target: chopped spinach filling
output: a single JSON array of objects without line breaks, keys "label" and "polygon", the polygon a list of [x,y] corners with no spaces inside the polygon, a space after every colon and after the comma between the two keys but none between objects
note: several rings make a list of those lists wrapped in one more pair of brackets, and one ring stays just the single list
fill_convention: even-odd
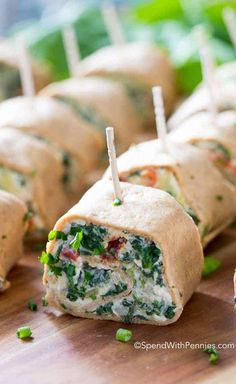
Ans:
[{"label": "chopped spinach filling", "polygon": [[81,253],[85,255],[99,255],[103,253],[105,249],[103,245],[103,243],[104,239],[107,234],[107,230],[103,227],[91,224],[79,225],[81,224],[72,223],[70,230],[69,235],[75,236],[74,240],[76,243],[76,238],[78,238],[78,233],[83,233],[82,237],[79,243],[77,250]]},{"label": "chopped spinach filling", "polygon": [[[169,320],[175,316],[176,305],[172,302],[171,296],[155,299],[154,291],[150,292],[150,287],[157,286],[164,290],[165,286],[163,275],[163,264],[161,251],[152,240],[123,231],[118,238],[111,237],[107,228],[93,224],[72,223],[68,231],[50,231],[49,240],[58,240],[58,245],[55,249],[55,254],[43,252],[40,261],[49,266],[49,274],[53,274],[58,278],[66,275],[67,287],[65,295],[70,302],[90,300],[95,303],[98,298],[105,301],[112,297],[116,298],[117,302],[109,301],[96,307],[90,312],[100,315],[119,313],[125,323],[131,323],[135,318],[146,320],[153,316],[164,317]],[[107,267],[103,268],[90,265],[87,259],[78,264],[70,254],[71,250],[76,253],[76,257],[85,256],[100,256],[102,261],[108,255],[122,261],[122,271],[132,283],[131,293],[127,292],[129,284],[121,278],[116,268]],[[118,294],[126,292],[127,297],[117,298]],[[147,303],[145,298],[150,296],[150,300]],[[69,253],[64,253],[65,248]],[[142,292],[146,292],[143,297]]]},{"label": "chopped spinach filling", "polygon": [[113,302],[108,302],[107,304],[101,305],[96,309],[96,313],[99,315],[108,314],[113,314],[112,308],[113,304]]}]

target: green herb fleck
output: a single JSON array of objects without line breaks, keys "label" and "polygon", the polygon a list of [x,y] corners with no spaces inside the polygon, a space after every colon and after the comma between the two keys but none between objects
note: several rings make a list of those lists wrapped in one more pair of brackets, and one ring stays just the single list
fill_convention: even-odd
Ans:
[{"label": "green herb fleck", "polygon": [[56,263],[58,261],[57,258],[56,258],[50,253],[43,251],[40,258],[40,262],[43,264],[49,265],[49,266]]},{"label": "green herb fleck", "polygon": [[93,301],[97,299],[97,297],[95,293],[92,293],[90,296],[90,297]]},{"label": "green herb fleck", "polygon": [[209,276],[210,274],[214,272],[220,267],[221,263],[219,260],[212,256],[206,256],[204,259],[204,267],[202,272],[202,276],[205,277]]},{"label": "green herb fleck", "polygon": [[48,236],[48,240],[51,241],[55,239],[57,240],[60,239],[65,240],[67,239],[67,235],[63,232],[61,231],[54,230],[50,231],[50,232]]},{"label": "green herb fleck", "polygon": [[217,348],[205,348],[204,351],[206,353],[208,353],[209,357],[209,362],[212,364],[217,364],[219,360],[219,352],[215,349]]},{"label": "green herb fleck", "polygon": [[17,337],[21,339],[31,338],[30,337],[32,336],[32,332],[29,326],[23,326],[25,327],[21,327],[17,329]]},{"label": "green herb fleck", "polygon": [[223,196],[221,195],[216,195],[216,200],[221,201],[223,200]]},{"label": "green herb fleck", "polygon": [[132,331],[125,329],[121,328],[117,330],[116,335],[116,340],[123,342],[127,342],[131,340],[132,336]]},{"label": "green herb fleck", "polygon": [[70,244],[75,251],[79,251],[78,250],[80,247],[81,242],[83,238],[83,231],[81,230],[77,232],[74,239],[70,242]]},{"label": "green herb fleck", "polygon": [[30,309],[32,311],[37,311],[37,305],[31,298],[28,302],[27,307],[28,305],[28,309]]},{"label": "green herb fleck", "polygon": [[122,203],[121,199],[117,198],[115,198],[113,202],[113,206],[120,206]]}]

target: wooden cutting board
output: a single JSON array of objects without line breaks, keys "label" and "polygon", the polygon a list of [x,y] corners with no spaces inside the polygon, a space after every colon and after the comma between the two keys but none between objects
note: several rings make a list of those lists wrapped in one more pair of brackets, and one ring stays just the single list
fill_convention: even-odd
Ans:
[{"label": "wooden cutting board", "polygon": [[[11,273],[9,278],[12,282],[12,287],[0,296],[0,384],[38,384],[99,383],[120,384],[159,383],[163,384],[174,383],[222,383],[227,381],[227,384],[236,382],[236,315],[233,308],[233,275],[236,264],[236,238],[225,234],[208,247],[207,253],[213,254],[223,262],[220,269],[202,282],[199,288],[185,308],[184,312],[177,323],[164,327],[141,325],[125,326],[133,331],[134,340],[126,344],[115,340],[116,330],[123,324],[106,321],[98,321],[74,318],[68,315],[56,316],[41,305],[41,298],[44,294],[44,289],[41,283],[42,269],[38,261],[38,253],[28,253]],[[235,343],[235,349],[221,349],[219,365],[214,366],[209,364],[207,355],[200,349],[157,349],[147,350],[134,348],[135,341],[155,344],[169,342],[214,343]],[[30,324],[34,338],[30,341],[19,340],[16,336],[17,327]],[[38,304],[38,312],[32,312],[27,307],[28,298],[33,298]]]}]

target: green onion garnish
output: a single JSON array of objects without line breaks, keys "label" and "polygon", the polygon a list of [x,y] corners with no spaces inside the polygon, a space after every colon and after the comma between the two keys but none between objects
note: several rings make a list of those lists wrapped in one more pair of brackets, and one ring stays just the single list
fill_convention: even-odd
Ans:
[{"label": "green onion garnish", "polygon": [[122,202],[119,198],[115,198],[113,202],[113,206],[118,206],[122,204]]},{"label": "green onion garnish", "polygon": [[214,348],[207,348],[203,350],[205,351],[204,352],[208,353],[209,355],[209,362],[212,364],[217,364],[219,359],[219,352]]},{"label": "green onion garnish", "polygon": [[43,251],[40,258],[40,262],[43,264],[44,264],[48,265],[53,264],[55,263],[55,259],[54,256],[47,252]]},{"label": "green onion garnish", "polygon": [[77,232],[74,239],[72,240],[70,244],[75,251],[78,251],[79,248],[83,237],[83,232],[82,230],[78,232]]},{"label": "green onion garnish", "polygon": [[204,259],[204,267],[202,272],[202,276],[205,277],[206,277],[217,270],[220,267],[221,263],[220,261],[212,256],[206,256]]},{"label": "green onion garnish", "polygon": [[132,336],[132,331],[125,329],[121,328],[117,330],[116,335],[116,340],[123,342],[127,342],[131,340]]},{"label": "green onion garnish", "polygon": [[17,337],[21,339],[23,339],[28,338],[32,336],[32,332],[29,326],[23,326],[25,327],[21,327],[17,329]]},{"label": "green onion garnish", "polygon": [[61,239],[66,240],[67,238],[66,234],[64,232],[55,230],[54,230],[50,231],[50,232],[48,236],[48,240],[51,241],[55,239]]},{"label": "green onion garnish", "polygon": [[27,305],[30,310],[33,311],[37,311],[37,304],[31,299],[29,300]]}]

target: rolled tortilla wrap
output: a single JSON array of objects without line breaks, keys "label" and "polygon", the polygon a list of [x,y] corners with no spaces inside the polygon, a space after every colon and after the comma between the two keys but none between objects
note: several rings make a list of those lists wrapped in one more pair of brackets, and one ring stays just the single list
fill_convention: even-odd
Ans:
[{"label": "rolled tortilla wrap", "polygon": [[137,42],[119,46],[108,46],[97,51],[80,62],[78,66],[78,76],[101,76],[113,79],[121,83],[126,87],[126,91],[135,108],[137,113],[145,128],[149,128],[153,129],[154,123],[154,116],[151,89],[154,86],[158,85],[162,87],[165,105],[165,110],[168,116],[173,108],[176,98],[176,87],[174,73],[169,60],[164,52],[159,48],[153,44],[145,42]]},{"label": "rolled tortilla wrap", "polygon": [[[19,62],[18,53],[14,43],[6,40],[1,40],[0,43],[0,101],[22,94],[21,82],[19,68]],[[32,67],[35,86],[36,91],[40,90],[47,85],[50,81],[51,76],[48,69],[45,65],[40,64],[32,59]]]},{"label": "rolled tortilla wrap", "polygon": [[0,128],[11,127],[19,129],[42,140],[55,150],[59,151],[59,155],[64,168],[66,192],[70,194],[71,198],[71,204],[74,204],[83,193],[85,186],[85,179],[88,173],[96,167],[99,160],[99,153],[103,148],[103,140],[100,134],[82,119],[75,115],[71,108],[49,97],[38,96],[33,98],[25,97],[20,97],[5,101],[0,106]]},{"label": "rolled tortilla wrap", "polygon": [[[171,117],[168,122],[168,125],[171,130],[176,129],[180,125],[186,120],[192,116],[201,112],[209,110],[209,98],[207,89],[203,86],[199,86],[193,94],[184,101]],[[234,110],[236,109],[236,100],[235,96],[236,92],[236,83],[226,82],[220,82],[219,80],[220,85],[216,88],[217,94],[217,103],[219,111]],[[220,89],[220,92],[217,90]]]},{"label": "rolled tortilla wrap", "polygon": [[23,237],[25,233],[27,226],[26,213],[27,215],[27,209],[23,202],[17,198],[13,195],[3,191],[0,191],[0,218],[1,222],[0,229],[0,292],[8,288],[10,284],[6,279],[7,275],[10,270],[22,255],[23,241]]},{"label": "rolled tortilla wrap", "polygon": [[120,152],[128,148],[132,142],[135,135],[141,131],[139,119],[132,106],[129,99],[121,85],[110,80],[97,77],[90,77],[92,78],[71,79],[56,83],[51,84],[42,91],[41,94],[53,97],[70,106],[78,116],[90,124],[99,132],[103,139],[105,149],[104,130],[107,126],[116,126],[118,150]]},{"label": "rolled tortilla wrap", "polygon": [[[129,182],[153,187],[165,190],[175,197],[176,199],[192,217],[198,227],[203,245],[205,245],[234,220],[236,209],[236,197],[234,188],[225,180],[217,169],[209,160],[206,153],[190,145],[169,141],[169,153],[163,152],[161,144],[158,140],[154,140],[131,147],[132,148],[118,158],[118,169],[121,180]],[[105,175],[106,178],[111,176],[109,169]],[[219,201],[218,195],[222,197]]]},{"label": "rolled tortilla wrap", "polygon": [[46,298],[49,304],[75,316],[139,323],[166,325],[175,322],[181,314],[184,306],[195,290],[200,280],[203,263],[203,256],[198,232],[195,225],[179,204],[165,192],[145,187],[137,186],[127,183],[121,183],[122,195],[122,205],[114,206],[112,182],[103,180],[95,184],[71,210],[59,219],[50,235],[51,240],[47,245],[47,253],[43,254],[41,261],[45,263],[44,283],[47,290]]},{"label": "rolled tortilla wrap", "polygon": [[36,139],[20,132],[14,129],[7,128],[0,130],[0,189],[13,193],[26,203],[32,216],[29,227],[29,234],[32,236],[42,235],[52,227],[57,219],[67,209],[67,200],[62,181],[63,175],[63,169],[61,163],[52,151],[49,150],[48,146]]},{"label": "rolled tortilla wrap", "polygon": [[210,160],[220,171],[225,179],[232,183],[236,188],[236,111],[227,111],[217,114],[216,120],[213,121],[211,115],[205,112],[194,115],[187,120],[175,130],[170,133],[170,138],[175,141],[189,143],[200,148],[206,152]]},{"label": "rolled tortilla wrap", "polygon": [[71,109],[56,100],[46,96],[38,96],[33,98],[25,97],[20,97],[8,100],[0,104],[0,127],[14,127],[28,133],[44,138],[49,141],[54,143],[61,148],[67,153],[82,162],[87,170],[97,162],[95,153],[90,153],[90,156],[87,156],[89,149],[94,148],[100,149],[102,145],[100,135],[88,124],[84,120],[79,118]]}]

